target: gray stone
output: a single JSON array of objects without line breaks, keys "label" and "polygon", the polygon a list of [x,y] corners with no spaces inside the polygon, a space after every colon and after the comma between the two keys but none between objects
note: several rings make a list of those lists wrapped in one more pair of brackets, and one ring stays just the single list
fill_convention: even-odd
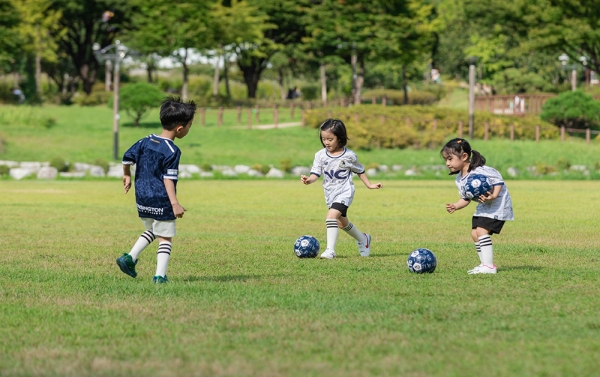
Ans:
[{"label": "gray stone", "polygon": [[212,169],[215,171],[222,171],[231,170],[233,169],[229,166],[225,165],[212,165]]},{"label": "gray stone", "polygon": [[574,165],[570,167],[570,170],[577,171],[582,171],[582,172],[587,170],[587,167],[584,165]]},{"label": "gray stone", "polygon": [[229,168],[224,170],[221,173],[225,176],[229,176],[233,177],[238,175],[233,169]]},{"label": "gray stone", "polygon": [[384,173],[386,173],[391,169],[386,165],[380,165],[377,170]]},{"label": "gray stone", "polygon": [[301,166],[297,166],[292,168],[291,173],[296,176],[305,175],[309,175],[310,173],[310,168],[308,167]]},{"label": "gray stone", "polygon": [[103,167],[99,166],[91,166],[89,169],[89,175],[93,177],[105,177],[106,175],[106,174]]},{"label": "gray stone", "polygon": [[85,177],[86,173],[85,171],[80,171],[78,172],[61,172],[58,174],[62,177],[69,178],[81,178]]},{"label": "gray stone", "polygon": [[74,162],[73,169],[75,171],[86,171],[90,169],[92,165],[84,163],[76,162],[75,164]]},{"label": "gray stone", "polygon": [[404,176],[416,176],[418,175],[418,171],[417,173],[416,169],[412,168],[411,169],[407,169],[404,174],[406,175]]},{"label": "gray stone", "polygon": [[402,171],[403,167],[402,165],[398,165],[396,164],[392,166],[392,170],[396,172]]},{"label": "gray stone", "polygon": [[24,178],[33,174],[33,173],[30,169],[22,168],[11,168],[9,172],[10,177],[14,179],[19,180]]},{"label": "gray stone", "polygon": [[264,175],[260,172],[254,169],[250,169],[246,174],[251,177],[263,177]]},{"label": "gray stone", "polygon": [[19,165],[20,168],[28,169],[29,170],[33,173],[37,172],[42,167],[42,163],[40,162],[21,162]]},{"label": "gray stone", "polygon": [[198,166],[190,164],[180,164],[179,167],[180,173],[182,172],[186,172],[192,174],[200,174],[201,170]]},{"label": "gray stone", "polygon": [[266,175],[266,177],[271,178],[283,178],[284,176],[284,172],[280,170],[273,167],[271,167],[271,169],[269,171]]},{"label": "gray stone", "polygon": [[507,170],[507,174],[511,177],[517,177],[519,174],[519,170],[513,167],[509,167]]},{"label": "gray stone", "polygon": [[235,165],[233,169],[236,173],[240,174],[244,174],[248,172],[251,168],[249,166],[245,165]]},{"label": "gray stone", "polygon": [[9,167],[10,168],[14,168],[19,166],[19,163],[15,161],[0,160],[0,165],[4,165]]},{"label": "gray stone", "polygon": [[181,179],[190,178],[192,177],[192,174],[190,172],[186,171],[182,171],[180,170],[178,174],[178,178],[183,178]]},{"label": "gray stone", "polygon": [[[122,165],[113,165],[115,166],[110,166],[108,173],[106,175],[109,177],[122,178],[123,176],[123,170]],[[133,175],[133,170],[132,173]]]},{"label": "gray stone", "polygon": [[201,178],[210,178],[214,177],[214,173],[212,172],[201,172],[200,175]]},{"label": "gray stone", "polygon": [[366,171],[367,176],[373,176],[377,175],[377,169],[373,168],[371,168]]},{"label": "gray stone", "polygon": [[48,179],[46,180],[56,179],[57,175],[58,175],[58,171],[56,168],[47,166],[49,167],[42,167],[37,173],[37,179]]}]

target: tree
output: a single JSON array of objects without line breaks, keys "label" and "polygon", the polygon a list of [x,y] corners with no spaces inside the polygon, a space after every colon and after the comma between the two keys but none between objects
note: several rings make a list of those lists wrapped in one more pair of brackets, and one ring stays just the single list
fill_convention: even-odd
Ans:
[{"label": "tree", "polygon": [[21,38],[17,28],[20,22],[20,17],[13,4],[10,0],[0,0],[0,69],[5,72],[11,69],[7,67],[15,60],[15,56],[19,54],[20,40]]},{"label": "tree", "polygon": [[[134,119],[134,126],[138,126],[140,121],[146,114],[148,110],[158,107],[164,98],[164,93],[159,90],[156,86],[145,82],[138,82],[138,83],[126,85],[120,90],[120,106],[130,117]],[[108,106],[112,108],[112,98],[109,102]]]},{"label": "tree", "polygon": [[580,90],[575,91],[564,92],[555,97],[550,99],[545,102],[542,108],[541,119],[559,126],[584,129],[587,128],[597,129],[600,124],[600,102],[596,101],[593,97],[584,93]]},{"label": "tree", "polygon": [[300,43],[305,33],[303,18],[306,9],[309,5],[309,0],[248,0],[248,4],[258,9],[261,16],[268,17],[268,23],[276,26],[264,29],[264,38],[258,42],[248,42],[236,45],[235,50],[238,65],[243,74],[248,91],[248,98],[256,98],[256,92],[261,75],[268,66],[271,57],[286,46]]},{"label": "tree", "polygon": [[[49,10],[50,5],[50,0],[14,0],[15,7],[19,13],[22,21],[17,28],[24,42],[22,46],[24,51],[34,56],[35,62],[35,84],[37,97],[41,99],[41,84],[42,60],[49,62],[56,62],[58,45],[55,39],[63,36],[64,30],[59,30],[59,25],[58,21],[62,16],[61,10]],[[52,31],[56,37],[50,36]]]},{"label": "tree", "polygon": [[56,30],[51,30],[50,34],[57,39],[59,49],[65,53],[71,60],[83,85],[83,89],[86,94],[90,94],[95,81],[98,68],[98,63],[94,56],[92,48],[94,43],[99,43],[101,47],[105,47],[113,43],[116,37],[121,31],[130,27],[129,23],[131,14],[136,13],[136,9],[132,2],[125,0],[88,0],[84,1],[74,0],[50,0],[51,4],[47,12],[62,12],[62,17],[58,19]]},{"label": "tree", "polygon": [[164,57],[169,56],[182,65],[183,77],[182,98],[185,102],[188,98],[189,57],[192,53],[210,48],[215,45],[214,36],[210,29],[211,9],[215,1],[186,2],[182,1],[172,2],[165,2],[161,0],[137,0],[140,10],[133,16],[133,23],[134,31],[127,36],[127,40],[131,42],[131,46],[146,55],[154,53]]}]

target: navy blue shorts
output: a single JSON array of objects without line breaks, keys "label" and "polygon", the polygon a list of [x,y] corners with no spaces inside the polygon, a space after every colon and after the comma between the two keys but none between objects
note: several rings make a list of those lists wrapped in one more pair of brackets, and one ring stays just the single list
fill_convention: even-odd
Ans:
[{"label": "navy blue shorts", "polygon": [[331,205],[330,209],[335,209],[341,212],[341,216],[343,217],[347,217],[347,214],[348,206],[344,205],[345,204],[335,202]]}]

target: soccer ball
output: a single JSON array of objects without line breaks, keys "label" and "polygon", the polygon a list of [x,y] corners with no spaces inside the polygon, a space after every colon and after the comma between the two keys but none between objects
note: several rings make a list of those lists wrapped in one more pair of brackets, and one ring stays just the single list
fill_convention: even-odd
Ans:
[{"label": "soccer ball", "polygon": [[437,261],[436,257],[433,252],[425,248],[420,248],[413,251],[409,256],[407,262],[408,267],[409,271],[420,274],[423,273],[432,273],[436,270]]},{"label": "soccer ball", "polygon": [[468,175],[466,183],[464,187],[464,197],[470,200],[477,200],[481,195],[486,193],[492,190],[492,187],[488,179],[485,175],[479,174]]},{"label": "soccer ball", "polygon": [[300,236],[296,241],[294,245],[294,252],[298,258],[315,258],[318,254],[320,250],[320,245],[319,241],[315,238],[309,235]]}]

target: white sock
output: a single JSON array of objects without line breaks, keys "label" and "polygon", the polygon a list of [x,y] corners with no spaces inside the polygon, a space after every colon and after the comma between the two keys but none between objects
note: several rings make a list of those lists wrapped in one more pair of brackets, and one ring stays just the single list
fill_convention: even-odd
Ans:
[{"label": "white sock", "polygon": [[326,219],[327,233],[327,249],[329,249],[335,251],[335,247],[337,242],[338,234],[338,223],[337,219]]},{"label": "white sock", "polygon": [[361,242],[361,243],[365,241],[365,237],[363,233],[358,230],[353,224],[354,223],[349,222],[349,224],[345,227],[341,229],[344,231],[355,239],[359,242]]},{"label": "white sock", "polygon": [[134,245],[129,253],[131,255],[134,262],[136,261],[143,250],[154,241],[156,237],[152,231],[148,230],[141,234],[141,235],[137,241]]},{"label": "white sock", "polygon": [[160,276],[165,277],[171,252],[172,246],[172,242],[161,242],[158,249],[157,256],[157,267],[155,276]]},{"label": "white sock", "polygon": [[492,241],[490,235],[484,235],[479,237],[479,243],[481,251],[481,262],[485,265],[491,268],[495,267],[494,266],[493,249]]},{"label": "white sock", "polygon": [[480,244],[479,242],[475,242],[475,245],[478,257],[480,261],[480,264],[483,263],[482,258]]}]

